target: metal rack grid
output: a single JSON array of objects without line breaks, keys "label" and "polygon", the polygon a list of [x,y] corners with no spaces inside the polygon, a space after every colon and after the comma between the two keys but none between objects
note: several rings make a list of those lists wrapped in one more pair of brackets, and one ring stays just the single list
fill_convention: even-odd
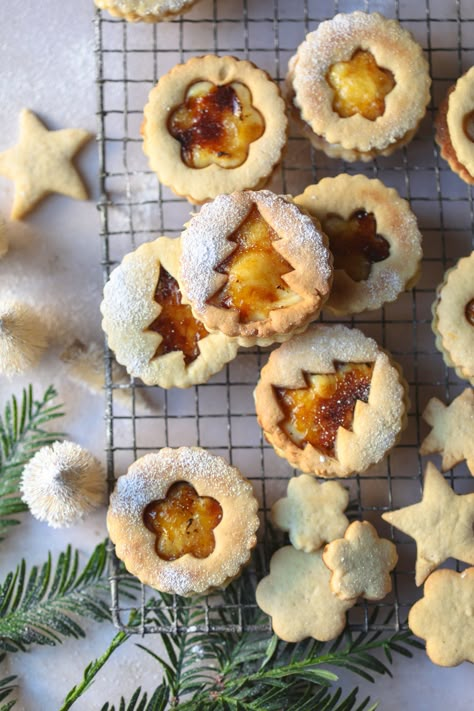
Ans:
[{"label": "metal rack grid", "polygon": [[[432,395],[449,402],[466,386],[446,367],[435,347],[430,325],[435,289],[446,269],[471,251],[474,216],[473,191],[457,178],[440,157],[433,138],[433,116],[446,90],[474,61],[474,8],[469,0],[365,0],[258,0],[201,0],[190,13],[173,21],[156,25],[132,25],[98,11],[96,15],[97,91],[101,198],[100,203],[104,280],[125,254],[158,234],[179,235],[191,206],[158,183],[142,152],[139,129],[149,89],[175,64],[204,53],[229,54],[251,60],[282,82],[288,60],[307,33],[338,12],[355,10],[376,11],[399,20],[425,48],[433,81],[432,101],[416,138],[401,151],[368,164],[349,164],[327,158],[311,149],[308,142],[292,132],[284,164],[269,186],[276,192],[300,194],[307,185],[329,175],[362,173],[381,179],[410,201],[424,237],[423,275],[416,288],[381,309],[348,319],[321,318],[357,326],[391,352],[402,366],[411,391],[408,425],[400,443],[385,460],[366,474],[343,480],[350,490],[356,517],[375,522],[380,534],[397,541],[400,559],[393,577],[393,593],[375,607],[393,614],[389,622],[370,622],[374,606],[361,602],[347,614],[351,629],[399,629],[405,627],[408,609],[421,594],[414,586],[415,545],[412,540],[393,531],[380,519],[380,513],[420,500],[423,464],[417,450],[427,430],[420,415]],[[128,386],[113,384],[110,352],[106,357],[106,451],[111,481],[139,456],[164,446],[199,445],[226,457],[252,481],[261,506],[263,558],[268,566],[270,544],[267,535],[267,515],[272,502],[284,494],[292,470],[264,441],[254,415],[252,392],[269,349],[241,349],[237,359],[207,383],[185,391],[150,388],[132,380]],[[169,605],[173,626],[145,622],[145,604],[153,592],[142,586],[141,624],[128,629],[124,617],[133,606],[120,592],[123,577],[114,559],[111,572],[112,610],[116,626],[142,633],[182,629],[175,600]],[[271,629],[248,621],[255,606],[235,605],[235,622],[223,625],[219,614],[222,604],[218,594],[188,605],[204,609],[206,630],[229,631]],[[448,475],[456,493],[468,492],[471,479],[463,465]],[[125,415],[113,398],[119,387],[131,390],[132,412]],[[138,387],[154,403],[153,413],[141,411],[135,397]]]}]

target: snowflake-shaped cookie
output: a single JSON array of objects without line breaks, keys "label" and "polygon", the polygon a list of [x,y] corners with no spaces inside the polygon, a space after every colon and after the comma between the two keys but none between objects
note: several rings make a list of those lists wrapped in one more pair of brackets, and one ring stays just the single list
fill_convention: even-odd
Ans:
[{"label": "snowflake-shaped cookie", "polygon": [[369,600],[379,600],[389,593],[392,587],[391,583],[390,572],[396,565],[398,558],[395,545],[388,540],[379,538],[376,529],[368,522],[354,521],[345,532],[344,538],[333,541],[326,546],[323,553],[323,561],[332,573],[330,582],[332,591],[341,599],[348,600],[361,596]]},{"label": "snowflake-shaped cookie", "polygon": [[289,480],[287,497],[278,500],[272,507],[272,519],[276,526],[285,531],[289,531],[290,541],[295,548],[308,552],[316,551],[324,544],[342,536],[350,523],[343,513],[349,503],[349,495],[347,490],[337,482],[328,482],[320,484],[311,476],[303,474]]},{"label": "snowflake-shaped cookie", "polygon": [[432,661],[441,666],[455,666],[464,661],[474,662],[474,567],[460,573],[446,569],[434,572],[428,579],[424,588],[424,597],[411,608],[408,620],[409,628],[417,635],[426,640],[426,651]]},{"label": "snowflake-shaped cookie", "polygon": [[431,399],[422,415],[424,419],[433,429],[421,444],[420,453],[423,455],[442,452],[442,470],[446,471],[465,459],[470,472],[474,477],[474,392],[473,388],[467,388],[446,407],[437,397]]},{"label": "snowflake-shaped cookie", "polygon": [[346,621],[345,612],[354,605],[354,600],[345,601],[340,599],[331,591],[329,582],[330,574],[323,562],[321,551],[305,553],[288,546],[280,549],[273,555],[270,565],[270,574],[261,581],[257,587],[256,594],[257,603],[262,610],[272,617],[272,624],[275,635],[288,642],[296,642],[310,636],[320,641],[328,641],[338,636],[344,628]]}]

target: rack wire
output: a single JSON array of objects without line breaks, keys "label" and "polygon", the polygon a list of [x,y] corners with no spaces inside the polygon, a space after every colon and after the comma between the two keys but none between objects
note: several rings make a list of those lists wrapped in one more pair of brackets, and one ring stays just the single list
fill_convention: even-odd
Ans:
[{"label": "rack wire", "polygon": [[[390,529],[380,518],[381,513],[420,500],[423,463],[417,449],[427,430],[420,415],[432,395],[449,402],[466,386],[446,367],[435,347],[431,327],[431,306],[445,270],[471,251],[474,222],[473,191],[453,174],[440,157],[432,135],[434,114],[448,87],[474,63],[474,7],[470,0],[365,0],[258,0],[201,0],[190,13],[172,21],[156,25],[130,24],[98,11],[95,18],[97,69],[98,126],[101,198],[99,203],[104,280],[127,252],[160,234],[179,235],[191,206],[158,183],[141,150],[140,125],[149,90],[175,64],[206,53],[227,54],[251,60],[282,83],[287,62],[307,33],[338,12],[362,10],[396,18],[413,34],[426,52],[433,81],[432,101],[416,138],[404,149],[370,164],[349,164],[328,158],[314,151],[306,140],[292,133],[285,161],[269,187],[276,192],[296,194],[323,177],[344,172],[378,177],[410,201],[424,238],[423,274],[416,288],[381,309],[348,319],[332,319],[324,314],[323,320],[345,322],[360,328],[390,351],[402,366],[410,388],[409,423],[400,443],[385,460],[365,474],[344,480],[352,495],[355,517],[373,521],[380,533],[396,541],[400,556],[390,596],[376,606],[360,603],[348,613],[348,625],[353,629],[397,630],[406,627],[407,610],[421,594],[414,586],[415,547],[413,541]],[[224,456],[252,481],[261,506],[262,528],[261,553],[267,567],[271,545],[268,534],[268,513],[273,502],[285,493],[292,470],[264,440],[254,414],[252,392],[270,349],[242,349],[237,358],[206,384],[182,391],[146,387],[138,381],[123,386],[113,383],[110,351],[106,356],[106,452],[110,480],[123,473],[135,458],[164,446],[198,445]],[[110,581],[113,617],[117,627],[142,634],[183,629],[176,599],[169,601],[170,626],[146,621],[146,605],[153,593],[142,585],[140,625],[127,627],[126,615],[133,605],[124,594],[122,583],[127,577],[113,557]],[[269,623],[253,624],[255,605],[236,602],[232,623],[221,623],[222,600],[217,594],[189,603],[190,609],[203,609],[205,631],[270,630]],[[462,465],[448,475],[457,494],[468,491],[470,477]],[[118,388],[131,390],[132,412],[124,414],[114,399]],[[138,387],[153,404],[153,412],[142,412],[135,397]],[[373,620],[374,607],[381,613]]]}]

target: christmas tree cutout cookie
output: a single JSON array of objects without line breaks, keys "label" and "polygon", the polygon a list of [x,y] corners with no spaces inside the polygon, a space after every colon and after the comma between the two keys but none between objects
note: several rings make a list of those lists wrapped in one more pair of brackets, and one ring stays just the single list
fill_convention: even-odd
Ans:
[{"label": "christmas tree cutout cookie", "polygon": [[72,163],[72,158],[85,143],[90,140],[92,134],[82,129],[66,129],[50,132],[30,110],[22,109],[20,116],[20,136],[18,144],[0,153],[0,174],[14,181],[15,185],[15,194],[10,218],[17,220],[21,219],[36,206],[38,202],[51,193],[59,193],[80,200],[87,200],[87,190]]},{"label": "christmas tree cutout cookie", "polygon": [[465,459],[470,472],[474,477],[474,390],[467,388],[449,405],[444,405],[438,398],[431,398],[423,414],[423,418],[433,429],[421,444],[420,453],[423,455],[442,452],[442,471],[446,471]]}]

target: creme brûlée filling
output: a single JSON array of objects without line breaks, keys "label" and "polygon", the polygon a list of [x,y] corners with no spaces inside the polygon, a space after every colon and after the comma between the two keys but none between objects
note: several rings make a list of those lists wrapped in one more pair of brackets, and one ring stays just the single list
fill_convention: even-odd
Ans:
[{"label": "creme br\u00fbl\u00e9e filling", "polygon": [[350,216],[348,220],[343,219],[339,215],[330,213],[322,223],[323,230],[328,236],[332,253],[334,257],[334,269],[343,269],[355,282],[366,281],[370,275],[372,264],[387,259],[390,253],[390,244],[385,238],[376,233],[376,220],[373,213],[368,213],[362,209],[357,209]]},{"label": "creme br\u00fbl\u00e9e filling", "polygon": [[333,109],[342,119],[358,114],[372,121],[383,115],[385,108],[385,97],[391,92],[395,85],[395,81],[392,72],[378,66],[373,56],[369,51],[357,50],[350,60],[338,62],[331,66],[326,76],[328,83],[334,91]]},{"label": "creme br\u00fbl\u00e9e filling", "polygon": [[161,266],[159,279],[155,292],[154,299],[163,309],[147,330],[157,331],[163,338],[156,352],[154,358],[175,351],[182,351],[184,355],[184,361],[187,366],[196,359],[200,353],[198,344],[200,340],[209,335],[202,323],[195,319],[189,306],[182,303],[182,296],[177,281]]},{"label": "creme br\u00fbl\u00e9e filling", "polygon": [[474,298],[473,298],[466,304],[465,311],[465,316],[467,320],[470,325],[474,326]]},{"label": "creme br\u00fbl\u00e9e filling", "polygon": [[279,239],[277,234],[261,215],[255,204],[248,215],[235,232],[230,235],[228,239],[236,244],[236,249],[224,260],[219,264],[215,271],[228,276],[227,283],[207,302],[211,305],[222,308],[239,310],[239,323],[247,323],[266,319],[273,309],[296,303],[301,298],[291,290],[282,277],[294,269],[275,249],[272,242]]},{"label": "creme br\u00fbl\u00e9e filling", "polygon": [[143,520],[146,527],[156,535],[155,549],[158,556],[167,561],[173,561],[189,553],[196,558],[202,559],[208,557],[215,549],[215,539],[213,531],[222,519],[223,514],[221,505],[211,497],[200,497],[194,488],[189,483],[182,481],[172,485],[164,499],[153,501],[146,507],[143,513]]},{"label": "creme br\u00fbl\u00e9e filling", "polygon": [[168,129],[173,137],[181,144],[181,158],[187,166],[193,168],[204,168],[213,163],[223,168],[234,168],[243,164],[247,158],[250,144],[262,136],[266,127],[262,115],[252,105],[252,97],[248,88],[239,82],[218,86],[208,81],[202,81],[194,84],[188,89],[184,103],[171,114],[168,124]]},{"label": "creme br\u00fbl\u00e9e filling", "polygon": [[275,388],[278,403],[284,414],[284,418],[280,423],[281,428],[293,443],[302,449],[308,443],[324,455],[330,457],[335,457],[335,444],[338,428],[351,429],[357,400],[368,402],[374,363],[335,363],[335,372],[327,374],[304,374],[307,386],[303,388],[293,389]]}]

